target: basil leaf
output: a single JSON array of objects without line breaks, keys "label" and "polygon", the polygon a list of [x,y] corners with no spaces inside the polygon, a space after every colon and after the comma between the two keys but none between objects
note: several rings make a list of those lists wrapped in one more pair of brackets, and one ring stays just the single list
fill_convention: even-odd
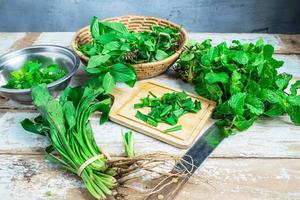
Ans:
[{"label": "basil leaf", "polygon": [[93,68],[101,65],[105,63],[110,59],[110,55],[106,54],[107,55],[99,55],[93,56],[89,59],[88,66],[86,67],[90,68]]},{"label": "basil leaf", "polygon": [[103,81],[103,87],[106,93],[107,93],[111,92],[113,88],[114,88],[116,83],[115,84],[115,80],[114,77],[109,73],[111,72],[107,72],[104,76]]}]

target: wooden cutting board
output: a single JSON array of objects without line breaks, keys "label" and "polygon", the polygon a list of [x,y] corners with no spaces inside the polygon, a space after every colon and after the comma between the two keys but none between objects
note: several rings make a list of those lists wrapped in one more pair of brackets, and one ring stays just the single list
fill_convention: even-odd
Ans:
[{"label": "wooden cutting board", "polygon": [[165,86],[157,83],[151,82],[142,82],[133,88],[115,88],[111,94],[114,98],[114,102],[112,108],[110,112],[110,120],[120,124],[144,134],[180,148],[186,148],[190,147],[199,134],[207,120],[209,119],[215,107],[215,102],[206,99],[202,97],[187,93],[193,100],[198,99],[201,103],[201,110],[196,113],[188,113],[184,115],[179,118],[178,124],[182,125],[182,130],[168,133],[164,133],[164,130],[173,126],[171,126],[165,123],[159,123],[157,127],[154,127],[142,121],[135,117],[136,112],[138,110],[145,114],[149,112],[150,108],[135,109],[134,104],[140,102],[140,99],[146,97],[150,91],[159,97],[166,93],[174,92],[177,91],[177,92],[182,91],[176,89]]}]

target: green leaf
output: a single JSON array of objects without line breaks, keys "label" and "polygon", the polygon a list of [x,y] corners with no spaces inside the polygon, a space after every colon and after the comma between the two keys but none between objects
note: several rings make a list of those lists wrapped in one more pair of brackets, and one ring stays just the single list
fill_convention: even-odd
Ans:
[{"label": "green leaf", "polygon": [[110,22],[102,21],[98,23],[102,24],[104,26],[109,28],[120,33],[126,34],[127,32],[128,34],[128,29],[126,28],[124,24],[117,22]]},{"label": "green leaf", "polygon": [[265,59],[269,59],[272,58],[273,52],[274,54],[274,49],[272,45],[265,45],[263,49],[263,54]]},{"label": "green leaf", "polygon": [[43,128],[41,125],[42,124],[37,124],[28,119],[23,119],[25,120],[21,121],[21,124],[23,128],[27,131],[38,134],[43,135],[45,135],[45,131],[44,133]]},{"label": "green leaf", "polygon": [[247,95],[245,102],[246,107],[250,110],[250,112],[256,115],[262,115],[260,114],[264,113],[264,109],[265,109],[263,102],[258,98],[252,95]]},{"label": "green leaf", "polygon": [[256,117],[254,117],[248,120],[238,120],[234,121],[234,125],[241,131],[243,131],[247,129],[251,126],[252,126],[254,122],[256,119]]},{"label": "green leaf", "polygon": [[50,98],[50,95],[46,84],[39,84],[41,85],[37,85],[33,87],[31,93],[34,105],[38,106],[36,107],[46,106]]},{"label": "green leaf", "polygon": [[157,61],[162,60],[168,57],[169,56],[165,51],[158,49],[155,56],[156,60],[159,60]]},{"label": "green leaf", "polygon": [[131,67],[127,65],[121,63],[117,63],[113,65],[112,66],[110,70],[111,75],[113,76],[115,80],[121,82],[125,82],[125,83],[130,81],[134,81],[136,79],[136,75],[134,69]]},{"label": "green leaf", "polygon": [[266,115],[270,117],[277,117],[282,115],[285,111],[280,104],[273,104],[269,110],[264,113]]},{"label": "green leaf", "polygon": [[183,61],[192,61],[190,60],[194,59],[195,55],[192,53],[185,51],[187,52],[183,52],[180,56],[180,59]]},{"label": "green leaf", "polygon": [[244,107],[246,95],[245,93],[238,93],[232,96],[231,97],[228,102],[229,104],[229,105],[238,116],[242,116],[244,112]]},{"label": "green leaf", "polygon": [[248,63],[249,59],[246,53],[242,51],[238,51],[234,53],[232,59],[236,62],[240,64],[244,65]]},{"label": "green leaf", "polygon": [[262,100],[269,101],[267,102],[274,103],[279,103],[280,101],[279,97],[277,93],[269,89],[264,89],[261,91],[262,99]]},{"label": "green leaf", "polygon": [[287,97],[289,103],[293,106],[300,106],[300,96],[297,96],[291,95]]},{"label": "green leaf", "polygon": [[99,27],[99,22],[98,18],[94,16],[92,19],[90,27],[90,31],[93,38],[96,38],[100,36]]},{"label": "green leaf", "polygon": [[103,65],[105,63],[110,59],[110,55],[106,54],[107,55],[99,55],[93,56],[89,59],[88,66],[86,67],[91,68],[92,68]]},{"label": "green leaf", "polygon": [[66,120],[69,126],[69,128],[71,128],[75,127],[76,123],[76,119],[75,117],[76,111],[74,106],[72,102],[71,101],[67,101],[64,105],[63,108]]},{"label": "green leaf", "polygon": [[300,87],[300,80],[298,80],[293,84],[291,86],[290,91],[292,95],[297,95],[297,91]]},{"label": "green leaf", "polygon": [[210,84],[219,82],[222,83],[227,83],[229,79],[229,77],[227,73],[223,72],[218,73],[210,72],[206,74],[205,79],[209,84],[210,82]]},{"label": "green leaf", "polygon": [[110,72],[108,72],[104,75],[103,82],[103,87],[106,93],[108,93],[112,91],[112,90],[115,86],[116,85],[114,77],[112,76]]},{"label": "green leaf", "polygon": [[112,51],[119,50],[121,46],[120,44],[121,43],[117,41],[113,41],[108,43],[107,43],[103,46],[104,50],[104,51],[108,51],[108,52]]},{"label": "green leaf", "polygon": [[290,107],[287,111],[287,112],[290,117],[291,121],[297,125],[300,125],[300,107],[298,106],[294,106]]},{"label": "green leaf", "polygon": [[289,84],[290,80],[292,79],[292,75],[286,74],[282,74],[281,78],[282,76],[282,78],[277,79],[275,82],[279,90],[283,90],[286,89]]}]

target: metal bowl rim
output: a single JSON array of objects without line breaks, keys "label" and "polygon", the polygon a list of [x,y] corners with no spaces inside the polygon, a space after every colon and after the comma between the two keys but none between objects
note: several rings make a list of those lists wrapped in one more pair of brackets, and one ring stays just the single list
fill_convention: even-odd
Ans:
[{"label": "metal bowl rim", "polygon": [[[71,71],[65,76],[49,84],[47,84],[48,89],[49,89],[58,85],[62,83],[72,77],[76,72],[80,65],[80,59],[78,55],[72,50],[66,47],[57,45],[34,45],[32,46],[31,46],[23,48],[13,51],[5,53],[0,56],[0,59],[7,56],[15,54],[19,54],[18,53],[28,49],[32,49],[44,47],[48,47],[52,48],[52,47],[60,49],[74,56],[75,60],[75,64]],[[32,90],[30,89],[12,89],[4,88],[0,86],[0,92],[13,93],[17,94],[28,93]]]}]

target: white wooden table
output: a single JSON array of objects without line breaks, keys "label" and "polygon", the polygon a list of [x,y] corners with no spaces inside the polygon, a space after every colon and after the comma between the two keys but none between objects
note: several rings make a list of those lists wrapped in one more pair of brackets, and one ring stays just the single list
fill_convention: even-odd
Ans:
[{"label": "white wooden table", "polygon": [[[291,200],[300,199],[300,127],[295,126],[284,116],[276,119],[263,118],[259,120],[248,130],[226,139],[205,162],[197,172],[197,178],[192,178],[180,193],[177,199],[194,200],[202,200],[235,199],[242,200],[257,199],[262,200],[266,199]],[[64,199],[92,199],[84,187],[79,178],[64,171],[45,160],[43,150],[47,143],[45,138],[27,133],[22,129],[19,123],[23,118],[37,116],[33,106],[25,106],[0,97],[0,199],[18,199],[27,200],[53,199],[57,200]],[[246,42],[253,42],[259,38],[263,38],[267,42],[275,46],[276,52],[275,57],[285,61],[284,67],[280,70],[293,74],[295,80],[300,79],[300,35],[241,34],[190,33],[190,38],[200,41],[207,38],[212,38],[214,43],[236,39]],[[0,53],[31,45],[44,44],[52,44],[68,46],[74,33],[69,32],[65,33],[0,33]],[[123,127],[111,122],[99,127],[96,115],[91,119],[97,143],[114,155],[122,154],[123,150],[120,131]],[[184,151],[137,133],[135,137],[136,150],[139,154],[157,151],[164,151],[174,154],[182,154]],[[192,92],[193,87],[178,80],[170,72],[153,79],[155,81]],[[138,182],[131,185],[131,189],[126,187],[123,191],[128,199],[141,199],[145,192],[145,186]],[[81,68],[72,81],[73,85],[80,84],[85,80],[86,76]]]}]

